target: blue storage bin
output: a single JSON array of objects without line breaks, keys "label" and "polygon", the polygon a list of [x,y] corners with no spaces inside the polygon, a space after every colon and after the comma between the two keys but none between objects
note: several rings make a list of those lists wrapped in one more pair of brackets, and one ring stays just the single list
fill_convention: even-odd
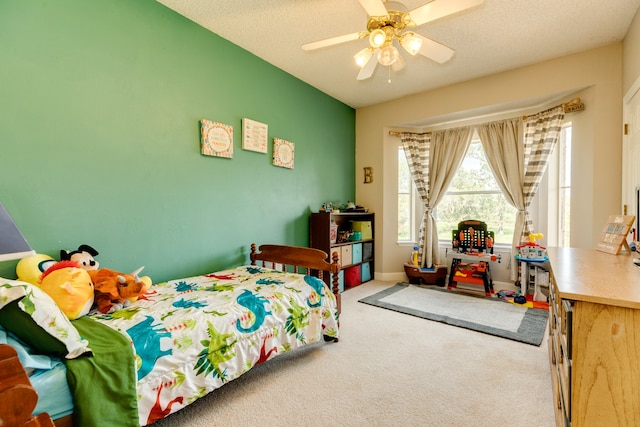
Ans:
[{"label": "blue storage bin", "polygon": [[368,263],[361,264],[361,282],[364,282],[369,281],[372,279],[370,263],[366,262]]},{"label": "blue storage bin", "polygon": [[353,244],[352,247],[352,260],[353,264],[357,264],[363,261],[363,250],[362,245],[363,244],[359,243],[357,244]]}]

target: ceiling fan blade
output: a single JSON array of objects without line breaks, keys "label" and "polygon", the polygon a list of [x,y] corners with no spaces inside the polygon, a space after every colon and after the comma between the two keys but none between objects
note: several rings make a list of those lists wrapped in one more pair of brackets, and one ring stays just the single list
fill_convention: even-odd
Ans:
[{"label": "ceiling fan blade", "polygon": [[359,39],[368,36],[368,32],[364,31],[365,32],[358,32],[330,38],[314,42],[306,43],[301,46],[302,50],[307,51],[313,50],[334,45],[343,43]]},{"label": "ceiling fan blade", "polygon": [[371,77],[375,69],[378,62],[377,57],[378,57],[377,52],[377,48],[376,50],[369,60],[361,69],[357,77],[357,80],[363,80],[367,79]]},{"label": "ceiling fan blade", "polygon": [[441,63],[447,62],[455,54],[455,50],[433,40],[417,34],[415,35],[422,39],[422,45],[418,53],[436,62]]},{"label": "ceiling fan blade", "polygon": [[406,63],[406,62],[402,56],[403,55],[398,55],[398,57],[396,61],[391,65],[392,70],[395,72],[402,70],[405,67]]},{"label": "ceiling fan blade", "polygon": [[434,0],[409,12],[412,20],[418,26],[441,18],[482,4],[485,0]]},{"label": "ceiling fan blade", "polygon": [[362,6],[365,10],[369,16],[385,16],[389,14],[382,0],[359,0]]}]

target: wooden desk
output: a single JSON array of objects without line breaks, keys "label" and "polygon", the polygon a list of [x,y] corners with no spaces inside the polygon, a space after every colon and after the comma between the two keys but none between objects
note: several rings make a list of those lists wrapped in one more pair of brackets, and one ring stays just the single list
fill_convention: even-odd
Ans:
[{"label": "wooden desk", "polygon": [[556,423],[561,426],[640,425],[640,269],[634,266],[632,260],[635,255],[613,255],[589,249],[565,248],[547,248],[551,266],[550,293],[549,347],[556,411]]}]

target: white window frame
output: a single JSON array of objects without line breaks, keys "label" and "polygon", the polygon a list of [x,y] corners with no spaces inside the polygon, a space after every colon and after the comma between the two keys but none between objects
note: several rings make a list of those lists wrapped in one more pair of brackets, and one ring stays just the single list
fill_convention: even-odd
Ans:
[{"label": "white window frame", "polygon": [[[413,245],[417,244],[418,234],[417,232],[419,225],[418,223],[419,219],[416,205],[419,198],[413,179],[409,176],[409,210],[410,208],[409,217],[409,235],[407,239],[403,240],[400,239],[396,228],[396,240],[399,245]],[[404,155],[404,150],[402,143],[398,143],[396,151],[397,155],[397,162],[399,165],[399,157],[401,151]],[[396,184],[396,189],[399,189],[399,167],[396,176],[398,180]],[[399,208],[398,203],[396,203],[398,210]]]},{"label": "white window frame", "polygon": [[[548,181],[545,187],[548,193],[548,203],[545,214],[548,219],[547,230],[547,244],[551,246],[562,246],[561,225],[562,224],[561,217],[562,213],[561,200],[561,173],[564,162],[568,162],[571,169],[571,152],[567,153],[569,158],[564,158],[562,151],[562,147],[565,143],[567,128],[571,128],[571,138],[573,139],[573,126],[571,121],[563,123],[560,138],[558,145],[550,157],[547,173],[547,177]],[[572,182],[565,188],[572,188]],[[569,223],[569,237],[571,234],[571,228]],[[571,141],[571,146],[573,146],[573,141]]]}]

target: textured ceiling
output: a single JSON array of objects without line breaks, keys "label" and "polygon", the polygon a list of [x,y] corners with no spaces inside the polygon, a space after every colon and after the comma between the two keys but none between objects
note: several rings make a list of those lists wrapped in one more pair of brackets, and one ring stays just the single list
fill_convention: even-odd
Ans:
[{"label": "textured ceiling", "polygon": [[[639,0],[487,0],[480,6],[418,27],[415,31],[457,50],[455,56],[446,64],[438,64],[420,55],[412,57],[401,49],[406,65],[403,70],[389,74],[387,67],[378,66],[371,79],[360,81],[355,80],[359,70],[352,56],[368,44],[366,38],[310,52],[301,51],[301,44],[322,39],[365,30],[368,17],[358,0],[156,0],[173,10],[318,89],[355,108],[372,105],[420,92],[610,44],[622,40],[640,4]],[[409,11],[424,4],[426,0],[403,0]]]}]

